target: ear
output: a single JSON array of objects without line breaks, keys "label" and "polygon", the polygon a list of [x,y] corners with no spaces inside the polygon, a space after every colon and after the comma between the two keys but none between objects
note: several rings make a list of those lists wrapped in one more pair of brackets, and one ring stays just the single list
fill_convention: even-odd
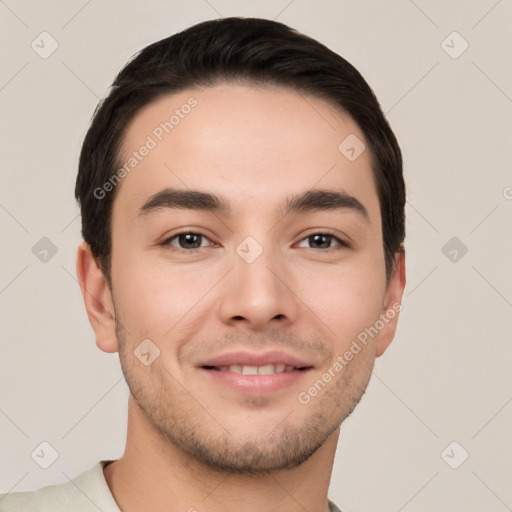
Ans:
[{"label": "ear", "polygon": [[402,297],[406,282],[405,267],[405,252],[403,248],[399,252],[395,253],[395,257],[392,274],[387,289],[383,309],[380,318],[384,322],[384,326],[379,334],[376,350],[376,357],[381,356],[385,351],[395,336],[401,304]]},{"label": "ear", "polygon": [[98,265],[92,253],[90,246],[84,241],[79,245],[77,253],[76,270],[84,302],[89,320],[95,333],[97,346],[105,352],[112,353],[118,351],[118,344],[115,331],[114,308],[112,297],[105,278]]}]

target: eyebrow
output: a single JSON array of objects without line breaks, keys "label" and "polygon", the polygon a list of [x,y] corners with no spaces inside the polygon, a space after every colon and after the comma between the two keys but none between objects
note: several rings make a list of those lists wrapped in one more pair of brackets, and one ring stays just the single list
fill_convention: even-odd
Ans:
[{"label": "eyebrow", "polygon": [[[164,208],[187,209],[209,211],[230,216],[232,211],[229,202],[225,197],[198,190],[166,188],[149,197],[139,210],[136,217],[144,217],[151,213]],[[291,213],[298,213],[314,211],[347,210],[358,214],[368,223],[370,223],[368,212],[358,199],[342,191],[313,189],[291,197],[287,199],[282,207],[277,210],[281,217]]]}]

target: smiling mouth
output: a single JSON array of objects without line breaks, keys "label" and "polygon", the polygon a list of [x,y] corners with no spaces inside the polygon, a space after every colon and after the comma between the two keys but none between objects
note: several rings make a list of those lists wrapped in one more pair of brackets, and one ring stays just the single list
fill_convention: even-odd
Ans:
[{"label": "smiling mouth", "polygon": [[268,375],[280,373],[287,373],[297,371],[303,371],[312,367],[308,366],[302,367],[297,367],[290,365],[286,365],[282,363],[275,364],[269,364],[260,366],[244,365],[236,365],[236,364],[225,366],[202,366],[203,369],[225,372],[229,372],[246,375]]}]

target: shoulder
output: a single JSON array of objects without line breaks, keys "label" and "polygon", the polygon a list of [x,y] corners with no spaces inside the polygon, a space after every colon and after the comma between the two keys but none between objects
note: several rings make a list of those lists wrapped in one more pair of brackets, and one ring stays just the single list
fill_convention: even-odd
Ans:
[{"label": "shoulder", "polygon": [[331,512],[343,512],[336,506],[338,505],[334,504],[331,500],[328,500],[329,507]]},{"label": "shoulder", "polygon": [[3,512],[58,512],[72,506],[75,507],[83,505],[85,496],[70,482],[61,484],[46,486],[36,491],[26,492],[19,492],[0,495],[0,511]]},{"label": "shoulder", "polygon": [[74,479],[62,484],[46,486],[36,491],[22,492],[16,492],[0,495],[0,512],[61,512],[75,510],[82,512],[98,512],[98,508],[105,512],[115,512],[119,511],[105,481],[103,473],[103,466],[107,461],[100,461],[91,468]]}]

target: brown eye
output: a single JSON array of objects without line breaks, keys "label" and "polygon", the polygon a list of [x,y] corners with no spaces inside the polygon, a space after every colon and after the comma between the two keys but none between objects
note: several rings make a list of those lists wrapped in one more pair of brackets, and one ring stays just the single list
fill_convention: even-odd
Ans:
[{"label": "brown eye", "polygon": [[190,232],[186,232],[175,235],[164,242],[164,245],[170,245],[177,248],[185,250],[196,249],[207,246],[212,245],[212,242],[202,234]]},{"label": "brown eye", "polygon": [[[330,249],[337,246],[346,246],[346,244],[339,238],[331,234],[325,233],[317,233],[310,235],[301,241],[299,244],[300,247],[304,247],[322,249]],[[305,241],[309,245],[302,245]]]}]

